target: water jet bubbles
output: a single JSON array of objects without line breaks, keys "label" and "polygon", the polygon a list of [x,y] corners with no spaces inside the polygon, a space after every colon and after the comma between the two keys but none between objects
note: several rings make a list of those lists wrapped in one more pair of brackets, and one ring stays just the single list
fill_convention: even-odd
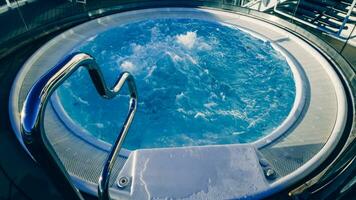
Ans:
[{"label": "water jet bubbles", "polygon": [[[103,69],[104,78],[112,83],[122,71],[129,71],[134,75],[139,95],[139,105],[135,118],[125,142],[124,147],[134,149],[145,147],[149,148],[160,147],[217,144],[229,144],[239,142],[250,142],[265,136],[286,118],[293,104],[295,96],[295,85],[291,71],[284,57],[277,52],[270,44],[240,29],[233,26],[195,19],[173,19],[166,18],[148,20],[125,24],[98,34],[95,38],[89,39],[76,49],[93,55]],[[118,131],[123,120],[117,117],[127,113],[127,98],[118,97],[109,106],[91,91],[95,90],[90,82],[86,71],[79,71],[75,78],[58,89],[58,94],[65,110],[70,118],[93,135],[111,143],[114,136],[108,137],[107,131]],[[94,125],[102,121],[111,122],[100,125]],[[107,113],[107,106],[114,109]],[[87,115],[85,119],[78,116]],[[73,105],[75,101],[77,106]]]}]

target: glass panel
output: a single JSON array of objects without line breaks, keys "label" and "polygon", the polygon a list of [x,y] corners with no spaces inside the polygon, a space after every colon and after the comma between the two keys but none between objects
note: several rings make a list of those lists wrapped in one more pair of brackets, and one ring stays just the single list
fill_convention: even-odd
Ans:
[{"label": "glass panel", "polygon": [[356,70],[356,34],[356,26],[355,23],[352,27],[352,29],[351,33],[350,33],[345,45],[344,46],[341,52],[344,57],[350,62],[353,67],[354,70]]},{"label": "glass panel", "polygon": [[[355,7],[352,12],[349,12],[352,6],[353,0],[339,1],[325,1],[303,0],[281,0],[274,10],[274,14],[280,17],[298,25],[319,37],[338,51],[341,52],[348,45],[345,45],[349,38],[352,37],[352,31],[356,20],[355,15],[356,11]],[[346,20],[346,19],[350,13],[352,15]]]},{"label": "glass panel", "polygon": [[16,3],[16,1],[5,0],[1,0],[3,1],[0,1],[0,22],[1,26],[0,37],[0,44],[3,42],[20,34],[26,32],[27,29],[20,12],[18,8],[19,4]]},{"label": "glass panel", "polygon": [[262,1],[260,8],[261,11],[265,11],[263,10],[266,9],[271,10],[270,14],[271,13],[283,19],[292,22],[290,23],[295,23],[295,16],[298,16],[299,12],[298,8],[299,4],[299,1],[297,0],[280,0],[278,1]]},{"label": "glass panel", "polygon": [[27,25],[29,30],[51,23],[55,23],[59,21],[63,20],[68,17],[84,12],[85,8],[83,4],[67,1],[62,0],[50,1],[35,0],[35,1],[28,2],[19,8],[22,14]]}]

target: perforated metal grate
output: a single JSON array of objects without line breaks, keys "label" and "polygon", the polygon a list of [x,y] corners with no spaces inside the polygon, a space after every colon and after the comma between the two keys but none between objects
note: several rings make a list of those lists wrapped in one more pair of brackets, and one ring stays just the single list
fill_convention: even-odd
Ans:
[{"label": "perforated metal grate", "polygon": [[[86,181],[97,184],[103,165],[107,156],[107,152],[97,148],[74,135],[60,122],[60,120],[54,112],[53,108],[49,105],[46,110],[45,129],[48,137],[62,162],[69,173],[78,177]],[[123,166],[127,158],[122,156],[118,157],[113,170],[111,177],[110,184],[113,185],[119,172]]]}]

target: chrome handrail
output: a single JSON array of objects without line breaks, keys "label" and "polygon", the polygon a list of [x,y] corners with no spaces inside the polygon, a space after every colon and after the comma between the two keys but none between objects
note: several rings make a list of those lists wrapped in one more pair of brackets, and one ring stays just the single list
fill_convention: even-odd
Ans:
[{"label": "chrome handrail", "polygon": [[123,73],[121,77],[115,86],[113,90],[119,91],[127,79],[129,88],[130,96],[130,100],[129,111],[126,119],[116,140],[111,149],[106,161],[98,183],[98,194],[99,200],[107,200],[111,199],[109,193],[109,186],[111,172],[123,143],[129,128],[131,124],[135,114],[137,106],[137,93],[135,83],[133,78],[130,74],[126,72],[127,73]]},{"label": "chrome handrail", "polygon": [[98,190],[100,199],[109,199],[108,188],[108,180],[110,176],[112,168],[127,132],[135,113],[137,105],[137,93],[135,83],[133,77],[127,72],[123,72],[112,88],[108,88],[99,67],[94,58],[87,54],[83,53],[73,53],[62,60],[45,74],[33,85],[24,102],[20,117],[20,123],[22,139],[26,147],[29,151],[33,160],[40,164],[43,169],[47,172],[48,176],[50,176],[65,199],[78,199],[82,200],[83,198],[78,189],[73,184],[68,173],[49,141],[44,131],[44,121],[45,109],[49,98],[56,88],[60,85],[75,71],[82,66],[86,68],[97,91],[104,98],[110,99],[116,96],[127,80],[130,94],[130,104],[128,116],[122,128],[118,138],[112,148],[106,161],[102,175],[99,179],[99,185]]}]

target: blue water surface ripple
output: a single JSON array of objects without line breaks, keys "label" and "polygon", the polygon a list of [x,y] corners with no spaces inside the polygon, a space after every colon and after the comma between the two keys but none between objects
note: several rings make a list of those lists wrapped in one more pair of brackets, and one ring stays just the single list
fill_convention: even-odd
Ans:
[{"label": "blue water surface ripple", "polygon": [[[121,72],[128,71],[134,75],[139,93],[138,110],[123,147],[133,150],[143,148],[172,147],[221,144],[245,143],[254,141],[268,134],[281,124],[292,108],[295,97],[295,85],[292,73],[285,58],[271,46],[269,42],[263,41],[233,26],[194,19],[153,19],[118,26],[90,38],[73,50],[89,53],[96,59],[103,71],[106,81],[113,85]],[[127,114],[129,98],[127,88],[112,101],[102,99],[97,93],[86,70],[80,69],[69,78],[57,91],[60,100],[69,117],[78,125],[97,138],[112,143],[115,139]]]}]

